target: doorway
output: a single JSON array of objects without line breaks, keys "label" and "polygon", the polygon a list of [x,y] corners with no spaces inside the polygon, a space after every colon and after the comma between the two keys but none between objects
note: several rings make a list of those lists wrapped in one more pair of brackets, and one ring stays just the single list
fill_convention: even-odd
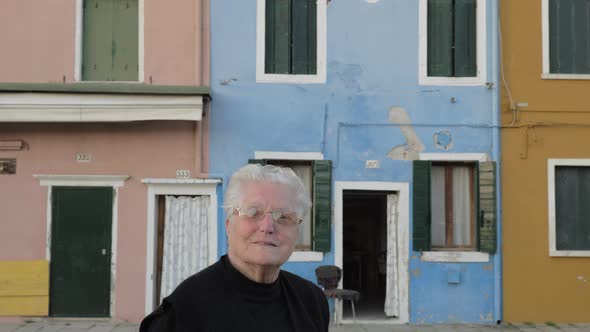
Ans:
[{"label": "doorway", "polygon": [[[334,213],[334,247],[335,265],[341,267],[346,278],[352,286],[356,285],[361,288],[361,299],[366,298],[357,312],[357,323],[401,324],[409,322],[409,300],[408,296],[409,280],[409,184],[405,182],[351,181],[334,181],[335,206]],[[379,251],[383,246],[382,233],[374,238],[368,238],[369,229],[382,230],[384,219],[379,216],[385,210],[386,233],[385,290],[382,282],[383,274],[379,267],[383,268],[382,257],[377,261]],[[350,314],[350,309],[341,310],[349,305],[343,303],[334,308],[335,322],[344,324],[355,323]],[[364,214],[377,220],[368,225],[364,235],[351,233],[351,224],[357,228],[361,225],[368,224],[369,217]],[[361,246],[363,241],[367,243],[366,247],[373,243],[374,248],[369,248],[369,253],[354,253],[351,244]],[[373,262],[366,263],[357,256],[364,256],[374,259]],[[352,211],[346,206],[351,204],[364,213]],[[355,275],[360,272],[366,272],[359,281]],[[347,231],[344,230],[345,220],[345,211],[349,212],[346,218]],[[339,288],[348,288],[343,279]],[[376,282],[372,285],[367,284],[370,278]],[[376,267],[371,271],[363,265]],[[386,207],[383,206],[383,197],[386,197]],[[348,243],[345,250],[344,243],[345,236]],[[363,219],[359,220],[358,215],[362,215]],[[362,294],[363,288],[367,294]],[[384,296],[384,302],[379,302]],[[346,268],[343,261],[347,261]],[[355,263],[358,268],[355,272]]]},{"label": "doorway", "polygon": [[[343,288],[357,290],[362,294],[356,305],[356,315],[358,319],[387,319],[384,308],[386,296],[387,225],[387,199],[390,192],[379,191],[345,190],[343,194]],[[352,318],[351,306],[343,306],[343,319]]]},{"label": "doorway", "polygon": [[53,187],[52,194],[50,285],[49,316],[58,317],[110,317],[112,219],[113,213],[113,187]]},{"label": "doorway", "polygon": [[[189,270],[188,264],[166,263],[167,251],[174,262],[186,258],[190,261],[200,261],[209,266],[218,260],[217,244],[218,240],[217,223],[217,194],[218,186],[221,181],[216,179],[171,180],[167,179],[144,179],[142,182],[148,185],[147,216],[147,234],[145,289],[145,315],[151,313],[158,305],[161,299],[165,297],[174,286],[174,280],[180,280],[193,273],[185,274],[179,269],[174,268],[170,269],[170,275],[166,271],[166,267],[182,266],[182,270]],[[174,240],[178,232],[182,233],[187,232],[197,237],[183,237],[183,241]],[[172,237],[168,243],[175,244],[166,248],[166,229],[177,231],[170,233]],[[199,229],[191,232],[187,227],[195,226],[197,219],[206,221],[200,224]],[[183,221],[192,221],[186,225],[182,223],[171,225],[170,220]],[[188,256],[197,254],[200,257],[196,260]],[[179,217],[185,212],[189,213],[188,217]],[[166,221],[167,216],[177,216]],[[192,200],[200,199],[200,204]],[[163,284],[171,286],[162,288]],[[185,250],[188,246],[192,250]]]}]

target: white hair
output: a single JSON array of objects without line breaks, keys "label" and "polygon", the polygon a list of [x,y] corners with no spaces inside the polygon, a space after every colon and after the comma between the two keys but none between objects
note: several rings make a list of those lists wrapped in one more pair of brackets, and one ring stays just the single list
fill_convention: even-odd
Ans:
[{"label": "white hair", "polygon": [[231,177],[224,196],[224,208],[227,216],[230,217],[234,209],[238,207],[244,197],[243,196],[244,184],[258,182],[281,184],[291,190],[294,194],[293,208],[298,215],[302,218],[307,213],[311,205],[310,199],[302,181],[290,168],[271,165],[248,164],[235,172]]}]

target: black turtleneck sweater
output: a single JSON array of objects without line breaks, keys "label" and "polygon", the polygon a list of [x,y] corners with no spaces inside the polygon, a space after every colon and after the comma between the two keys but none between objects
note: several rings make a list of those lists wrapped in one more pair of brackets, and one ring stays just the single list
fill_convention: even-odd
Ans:
[{"label": "black turtleneck sweater", "polygon": [[327,332],[329,323],[329,311],[326,298],[321,290],[311,282],[285,271],[281,271],[276,281],[270,284],[257,283],[249,279],[233,267],[225,255],[218,262],[182,282],[172,294],[163,300],[163,304],[141,322],[140,332],[151,332],[244,331]]}]

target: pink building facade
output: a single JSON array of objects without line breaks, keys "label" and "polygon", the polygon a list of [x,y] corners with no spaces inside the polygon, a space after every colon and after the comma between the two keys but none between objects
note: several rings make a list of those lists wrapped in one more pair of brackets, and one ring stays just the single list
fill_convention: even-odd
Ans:
[{"label": "pink building facade", "polygon": [[206,246],[198,250],[207,264],[217,259],[217,213],[219,181],[208,177],[209,78],[209,0],[178,0],[173,5],[163,1],[141,0],[64,0],[48,1],[20,0],[0,3],[0,122],[0,271],[6,271],[0,291],[0,320],[22,320],[31,316],[80,317],[102,317],[137,322],[156,305],[162,294],[162,265],[166,265],[164,226],[170,217],[167,197],[205,197],[207,202],[200,205],[205,223],[211,225],[204,233]]}]

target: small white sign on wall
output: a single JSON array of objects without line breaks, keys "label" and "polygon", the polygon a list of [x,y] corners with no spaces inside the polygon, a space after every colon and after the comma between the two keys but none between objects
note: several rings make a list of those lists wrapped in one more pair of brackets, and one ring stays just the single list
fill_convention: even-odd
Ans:
[{"label": "small white sign on wall", "polygon": [[76,161],[79,162],[90,162],[91,160],[91,155],[86,153],[77,153],[76,156]]},{"label": "small white sign on wall", "polygon": [[366,168],[371,168],[375,169],[376,168],[380,168],[379,161],[380,160],[366,160]]},{"label": "small white sign on wall", "polygon": [[190,172],[189,170],[177,170],[176,173],[176,178],[179,179],[187,179],[191,177]]}]

